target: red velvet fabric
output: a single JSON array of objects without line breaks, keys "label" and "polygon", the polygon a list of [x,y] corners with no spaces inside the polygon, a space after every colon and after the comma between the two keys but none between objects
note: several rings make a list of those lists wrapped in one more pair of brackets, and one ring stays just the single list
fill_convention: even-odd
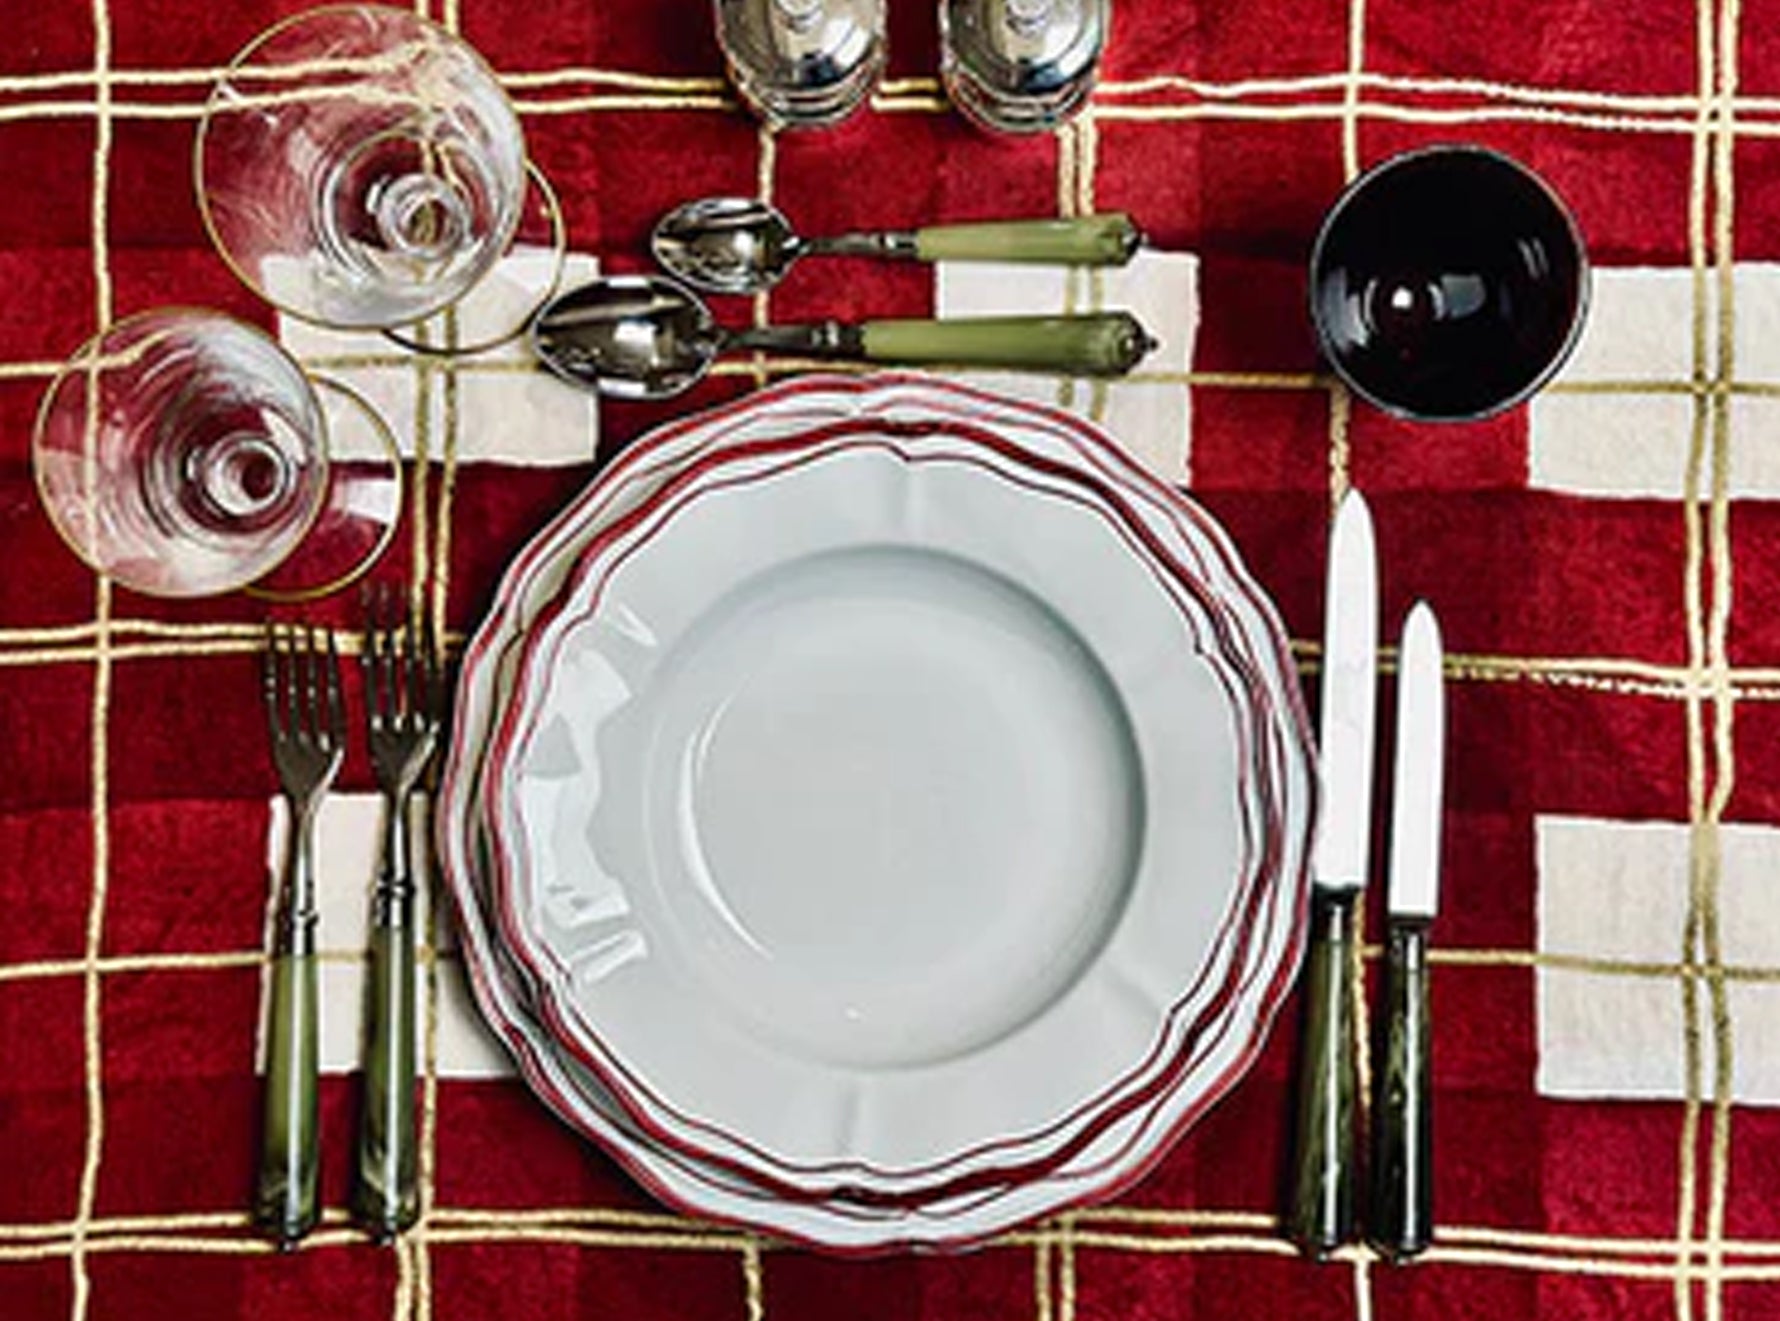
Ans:
[{"label": "red velvet fabric", "polygon": [[[356,1103],[351,1079],[323,1084],[325,1233],[292,1256],[267,1252],[245,1224],[259,1104],[251,1063],[264,906],[266,802],[273,790],[250,655],[198,645],[204,624],[253,624],[265,611],[247,597],[180,605],[98,590],[38,509],[27,460],[31,418],[51,367],[107,318],[174,301],[271,319],[208,248],[191,194],[188,153],[205,77],[291,2],[9,5],[0,66],[0,535],[0,1315],[7,1317],[585,1317],[829,1319],[1540,1318],[1780,1317],[1780,1119],[1760,1108],[1729,1108],[1725,1182],[1714,1184],[1711,1104],[1558,1102],[1535,1095],[1534,971],[1521,956],[1535,946],[1533,821],[1539,813],[1688,821],[1691,736],[1680,697],[1462,673],[1452,687],[1449,838],[1437,950],[1491,953],[1435,970],[1438,1245],[1416,1265],[1300,1262],[1275,1236],[1296,1013],[1291,1005],[1254,1072],[1145,1181],[1105,1207],[961,1256],[839,1262],[670,1218],[513,1083],[439,1082],[424,1228],[395,1250],[358,1239],[341,1220]],[[934,0],[891,0],[895,96],[836,129],[778,138],[774,196],[809,232],[1057,211],[1062,153],[1092,151],[1094,202],[1131,210],[1160,246],[1200,255],[1202,306],[1193,382],[1193,492],[1226,524],[1298,640],[1318,633],[1332,416],[1304,316],[1304,265],[1319,217],[1344,180],[1344,116],[1363,165],[1408,146],[1458,138],[1501,146],[1541,170],[1572,204],[1601,267],[1780,259],[1780,188],[1773,99],[1780,86],[1780,25],[1770,4],[1478,3],[1120,0],[1091,136],[1014,142],[987,138],[937,103]],[[1350,477],[1373,498],[1388,620],[1421,596],[1436,603],[1455,654],[1687,664],[1688,548],[1679,503],[1589,500],[1528,490],[1525,412],[1446,429],[1395,422],[1356,405],[1346,428]],[[762,135],[736,105],[676,104],[676,89],[610,77],[722,78],[707,5],[690,0],[467,0],[434,8],[515,80],[533,156],[561,190],[572,241],[616,270],[642,267],[649,225],[680,199],[759,186]],[[507,559],[590,472],[475,468],[454,474],[447,587],[452,626],[473,628]],[[1780,660],[1776,507],[1749,500],[1731,512],[1729,660],[1758,672]],[[921,314],[931,305],[929,276],[906,266],[809,262],[772,297],[775,316]],[[1730,820],[1780,818],[1780,714],[1756,700],[1738,706]],[[1699,104],[1734,62],[1745,135],[1734,148],[1734,215],[1708,177],[1718,126]],[[668,405],[605,407],[608,453],[663,419],[744,388],[730,378]],[[406,526],[380,576],[411,571]],[[354,603],[336,599],[311,617],[350,624]],[[1704,1247],[1717,1190],[1726,1243]],[[343,782],[369,787],[356,749]]]}]

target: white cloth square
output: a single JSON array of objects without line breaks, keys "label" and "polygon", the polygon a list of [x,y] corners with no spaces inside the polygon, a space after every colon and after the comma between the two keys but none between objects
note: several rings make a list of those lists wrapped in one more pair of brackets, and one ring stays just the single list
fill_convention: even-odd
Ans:
[{"label": "white cloth square", "polygon": [[[1577,348],[1552,385],[1532,401],[1529,422],[1529,476],[1531,487],[1594,497],[1681,499],[1686,489],[1686,470],[1696,425],[1696,401],[1683,387],[1694,377],[1695,273],[1683,268],[1626,268],[1594,271],[1590,309]],[[1780,381],[1780,265],[1738,263],[1732,274],[1734,368],[1739,383]],[[1762,396],[1737,396],[1732,401],[1729,493],[1738,498],[1780,497],[1780,447],[1770,442],[1780,418],[1780,401]],[[1717,353],[1719,298],[1717,273],[1708,271],[1702,288],[1708,353]],[[1636,386],[1668,385],[1667,391],[1639,391]]]},{"label": "white cloth square", "polygon": [[[325,1073],[350,1073],[361,1066],[370,908],[380,848],[382,801],[378,794],[328,794],[318,813],[315,866],[319,915],[317,941],[322,960],[319,978],[320,1068]],[[440,944],[435,1068],[441,1077],[504,1077],[514,1072],[510,1057],[479,1016],[458,957],[452,921],[442,917],[437,927]],[[289,827],[287,802],[281,797],[273,799],[268,840],[269,873],[282,884]],[[436,883],[421,879],[417,886],[416,919],[417,943],[424,938]],[[417,965],[416,1011],[423,1042],[428,1010],[429,981],[424,965]],[[430,842],[416,831],[416,878],[432,876]],[[262,1005],[255,1066],[263,1068],[265,1012]]]},{"label": "white cloth square", "polygon": [[[1096,309],[1131,311],[1160,344],[1136,371],[1182,376],[1190,369],[1199,317],[1198,260],[1195,255],[1143,250],[1124,268],[1101,269],[1044,267],[1001,263],[940,263],[936,268],[935,314],[944,317],[1055,313]],[[963,378],[1010,395],[1065,407],[1095,419],[1162,478],[1179,484],[1188,480],[1190,470],[1190,391],[1183,380],[1117,380],[1105,382],[1016,373],[969,373]]]},{"label": "white cloth square", "polygon": [[[1682,824],[1541,816],[1536,823],[1538,886],[1538,950],[1550,954],[1654,965],[1680,965],[1690,882],[1691,828]],[[1543,1095],[1566,1098],[1681,1099],[1686,1093],[1682,988],[1680,978],[1541,966],[1537,974],[1538,1064],[1536,1089]],[[1720,826],[1719,906],[1723,959],[1732,966],[1780,968],[1780,906],[1773,905],[1771,878],[1780,873],[1780,828],[1740,825]],[[1780,1104],[1780,985],[1732,980],[1726,989],[1731,1022],[1733,1096],[1742,1103]],[[1716,1053],[1705,986],[1701,984],[1701,1022],[1706,1057],[1702,1063],[1701,1095],[1710,1098]]]},{"label": "white cloth square", "polygon": [[[488,351],[457,360],[456,451],[458,462],[489,462],[525,466],[575,465],[590,462],[597,452],[599,434],[596,398],[536,368],[522,337]],[[446,391],[439,376],[427,383],[406,351],[379,333],[339,331],[280,315],[278,337],[295,356],[319,376],[333,378],[363,395],[388,422],[405,457],[413,457],[424,399],[430,458],[440,460],[447,415]],[[527,307],[547,288],[552,264],[549,250],[521,247],[506,255],[484,280],[491,298],[503,307]],[[352,417],[350,408],[335,391],[320,390],[339,455],[368,459],[378,456],[372,432]],[[561,282],[565,288],[596,276],[598,268],[594,257],[570,252],[566,258]],[[399,365],[351,365],[354,358],[387,359],[393,356],[404,359]]]}]

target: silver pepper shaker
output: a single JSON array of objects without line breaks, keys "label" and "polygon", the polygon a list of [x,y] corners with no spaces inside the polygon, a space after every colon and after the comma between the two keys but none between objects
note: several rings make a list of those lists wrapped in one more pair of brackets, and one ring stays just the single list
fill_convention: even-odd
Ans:
[{"label": "silver pepper shaker", "polygon": [[1110,0],[939,0],[943,80],[952,103],[982,127],[1001,132],[1028,133],[1053,128],[1078,112],[1093,88],[1110,27]]},{"label": "silver pepper shaker", "polygon": [[751,108],[766,121],[783,128],[834,123],[863,103],[882,74],[886,50],[886,0],[714,0],[717,33],[732,83]]}]

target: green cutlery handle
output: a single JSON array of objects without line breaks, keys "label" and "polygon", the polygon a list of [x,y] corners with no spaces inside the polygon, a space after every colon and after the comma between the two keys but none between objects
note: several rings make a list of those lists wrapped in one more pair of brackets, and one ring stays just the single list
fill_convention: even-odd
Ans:
[{"label": "green cutlery handle", "polygon": [[939,364],[1053,372],[1069,375],[1116,376],[1129,372],[1155,345],[1140,323],[1127,312],[1063,316],[1015,316],[930,320],[871,320],[859,326],[861,356],[871,361],[917,365]]},{"label": "green cutlery handle", "polygon": [[382,868],[376,893],[371,935],[363,1109],[357,1140],[353,1208],[358,1222],[380,1239],[390,1239],[412,1225],[418,1214],[414,1101],[416,1062],[414,890],[410,865],[407,801],[386,806]]},{"label": "green cutlery handle", "polygon": [[922,261],[997,261],[1017,263],[1097,266],[1120,266],[1129,262],[1142,242],[1142,235],[1128,214],[1114,213],[1075,218],[939,225],[921,228],[914,232],[915,254]]},{"label": "green cutlery handle", "polygon": [[1386,1034],[1385,1063],[1377,1084],[1368,1199],[1368,1240],[1387,1257],[1399,1260],[1418,1254],[1432,1239],[1432,1196],[1431,1047],[1427,921],[1397,919],[1390,926],[1385,974]]},{"label": "green cutlery handle", "polygon": [[1354,1219],[1354,1106],[1356,1086],[1355,1005],[1351,982],[1356,890],[1318,887],[1313,890],[1310,944],[1305,975],[1306,1015],[1299,1062],[1294,1181],[1287,1228],[1289,1236],[1305,1251],[1322,1258],[1351,1239]]},{"label": "green cutlery handle", "polygon": [[317,1092],[318,1052],[318,988],[312,917],[297,926],[289,943],[295,947],[278,952],[272,965],[265,1082],[263,1143],[254,1210],[255,1223],[287,1249],[314,1227],[318,1218],[318,1115]]}]

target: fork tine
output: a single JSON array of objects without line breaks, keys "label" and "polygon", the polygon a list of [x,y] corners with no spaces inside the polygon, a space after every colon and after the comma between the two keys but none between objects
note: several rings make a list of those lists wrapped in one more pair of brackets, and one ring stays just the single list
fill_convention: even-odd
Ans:
[{"label": "fork tine", "polygon": [[375,730],[377,723],[377,697],[375,687],[375,631],[372,621],[370,584],[361,584],[359,591],[360,612],[363,624],[359,661],[364,697],[365,712],[368,726]]},{"label": "fork tine", "polygon": [[306,685],[305,694],[307,731],[313,741],[320,742],[324,737],[326,721],[324,701],[324,656],[319,629],[310,623],[306,628]]},{"label": "fork tine", "polygon": [[428,699],[425,687],[426,671],[426,612],[424,604],[418,603],[409,613],[406,625],[407,654],[406,659],[407,700],[411,728],[419,728],[423,726],[428,714]]},{"label": "fork tine", "polygon": [[340,669],[335,632],[327,628],[324,632],[327,650],[326,685],[328,713],[328,732],[331,748],[342,748],[345,740],[344,707],[341,690]]},{"label": "fork tine", "polygon": [[312,648],[310,642],[310,625],[292,625],[291,634],[292,648],[293,729],[297,737],[306,739],[313,734],[313,673]]},{"label": "fork tine", "polygon": [[300,687],[300,673],[297,646],[297,631],[295,626],[287,623],[279,627],[279,661],[283,691],[284,720],[283,729],[287,737],[296,735],[301,730],[299,709]]},{"label": "fork tine", "polygon": [[408,705],[406,701],[407,647],[405,606],[406,594],[402,589],[394,588],[386,595],[385,634],[389,651],[389,669],[387,697],[391,727],[397,731],[405,730]]},{"label": "fork tine", "polygon": [[284,736],[280,717],[279,686],[276,625],[268,619],[265,628],[264,644],[261,657],[263,696],[271,737],[275,741]]},{"label": "fork tine", "polygon": [[383,707],[381,687],[382,679],[381,642],[378,618],[377,587],[368,583],[361,591],[360,598],[364,622],[361,666],[364,682],[367,723],[373,731],[382,728]]},{"label": "fork tine", "polygon": [[423,617],[424,636],[422,646],[427,718],[435,722],[439,720],[443,705],[443,663],[433,613],[427,612]]},{"label": "fork tine", "polygon": [[387,582],[379,585],[375,605],[380,667],[379,705],[382,722],[387,726],[400,726],[400,641],[397,631],[399,614],[395,589]]},{"label": "fork tine", "polygon": [[403,712],[403,674],[404,654],[402,630],[404,593],[398,586],[385,583],[381,603],[381,628],[385,665],[385,684],[384,695],[386,720],[393,727],[400,728]]}]

